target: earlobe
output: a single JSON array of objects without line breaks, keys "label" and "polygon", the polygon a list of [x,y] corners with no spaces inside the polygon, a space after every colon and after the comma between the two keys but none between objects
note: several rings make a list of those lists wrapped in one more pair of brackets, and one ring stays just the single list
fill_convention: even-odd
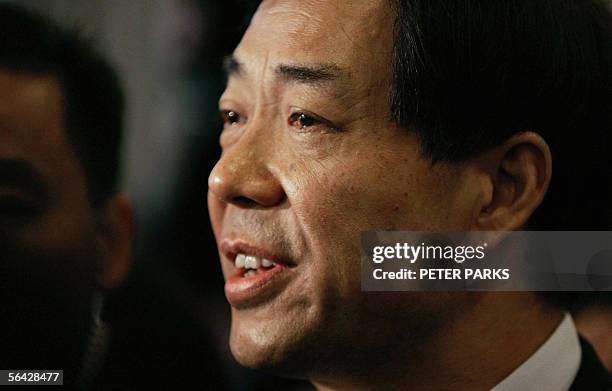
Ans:
[{"label": "earlobe", "polygon": [[525,132],[514,135],[502,145],[493,149],[487,156],[487,162],[493,185],[493,194],[490,203],[483,207],[477,219],[477,228],[481,230],[499,230],[507,231],[519,229],[527,224],[530,217],[543,200],[549,185],[552,174],[552,158],[550,150],[544,139],[539,135],[533,132]]},{"label": "earlobe", "polygon": [[133,210],[130,202],[128,198],[125,194],[117,194],[108,201],[101,213],[98,230],[98,241],[100,248],[100,263],[96,278],[99,287],[105,290],[110,290],[116,288],[127,276],[131,268],[132,260],[132,255],[135,227]]}]

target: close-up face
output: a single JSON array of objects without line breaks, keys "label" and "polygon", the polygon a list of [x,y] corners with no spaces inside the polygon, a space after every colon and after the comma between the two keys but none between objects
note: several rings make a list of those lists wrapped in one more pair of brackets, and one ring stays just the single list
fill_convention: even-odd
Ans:
[{"label": "close-up face", "polygon": [[[305,376],[294,368],[314,368],[332,361],[334,352],[383,352],[399,326],[405,328],[411,314],[433,312],[445,303],[427,303],[438,296],[390,294],[364,295],[360,290],[360,232],[371,230],[428,230],[469,229],[474,213],[473,197],[469,194],[470,180],[460,165],[433,164],[421,154],[418,140],[411,130],[398,127],[391,118],[389,99],[392,66],[394,12],[387,1],[295,1],[263,1],[229,64],[229,82],[219,104],[225,123],[220,142],[224,152],[209,178],[208,203],[226,282],[225,292],[232,309],[230,344],[234,355],[243,365],[261,368],[279,367],[286,373]],[[459,295],[447,300],[461,300]]]},{"label": "close-up face", "polygon": [[[36,351],[37,357],[42,357],[46,348],[55,358],[60,351],[73,356],[73,348],[64,338],[73,339],[82,332],[91,316],[90,307],[97,264],[94,215],[87,196],[87,187],[85,174],[64,132],[62,108],[63,101],[59,86],[54,77],[11,72],[2,70],[0,76],[0,239],[2,245],[1,268],[2,311],[4,347],[13,342],[19,337],[29,336],[19,347],[19,354]],[[13,355],[10,362],[20,363]]]}]

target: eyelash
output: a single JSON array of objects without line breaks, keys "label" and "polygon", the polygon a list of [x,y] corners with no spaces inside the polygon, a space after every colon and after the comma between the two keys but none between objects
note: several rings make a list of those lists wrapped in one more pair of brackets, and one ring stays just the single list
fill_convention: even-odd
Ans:
[{"label": "eyelash", "polygon": [[323,118],[318,116],[311,113],[300,111],[298,111],[291,114],[289,118],[289,124],[295,127],[294,123],[298,123],[297,126],[300,131],[307,131],[307,128],[318,126],[322,126],[333,131],[338,131],[337,127],[329,121]]},{"label": "eyelash", "polygon": [[[331,122],[311,113],[300,111],[296,111],[289,116],[288,121],[289,125],[297,128],[301,131],[307,131],[307,128],[319,125],[325,126],[336,132],[337,128]],[[224,127],[227,127],[235,125],[245,121],[239,112],[232,110],[222,110],[220,112]]]}]

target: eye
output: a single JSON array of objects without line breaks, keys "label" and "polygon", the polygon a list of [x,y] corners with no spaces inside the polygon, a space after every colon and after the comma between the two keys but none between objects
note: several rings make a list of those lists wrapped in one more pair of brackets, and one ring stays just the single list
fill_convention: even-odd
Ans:
[{"label": "eye", "polygon": [[304,128],[310,127],[316,124],[317,122],[315,118],[304,113],[295,113],[290,116],[289,121],[292,126],[295,126],[301,129],[306,129]]},{"label": "eye", "polygon": [[307,130],[312,127],[322,125],[327,127],[333,130],[336,130],[335,126],[328,121],[320,117],[310,113],[300,112],[296,112],[291,114],[289,118],[289,125],[299,129],[303,131]]},{"label": "eye", "polygon": [[238,124],[243,122],[244,120],[242,116],[237,112],[232,110],[221,110],[220,114],[224,124],[224,126],[230,126]]}]

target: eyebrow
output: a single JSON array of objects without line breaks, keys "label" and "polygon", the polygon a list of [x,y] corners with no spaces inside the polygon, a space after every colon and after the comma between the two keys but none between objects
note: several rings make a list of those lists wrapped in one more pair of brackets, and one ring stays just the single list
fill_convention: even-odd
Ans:
[{"label": "eyebrow", "polygon": [[[275,75],[284,82],[293,82],[307,84],[319,84],[339,79],[346,72],[336,64],[332,63],[319,63],[317,64],[281,64],[276,67],[274,71]],[[232,56],[228,56],[224,62],[224,69],[227,76],[243,76],[245,71],[245,65]]]},{"label": "eyebrow", "polygon": [[284,81],[291,82],[295,82],[309,84],[315,84],[334,80],[339,78],[342,74],[341,68],[334,64],[325,64],[303,65],[298,64],[294,65],[290,65],[280,64],[275,70],[275,74]]},{"label": "eyebrow", "polygon": [[238,76],[242,75],[244,66],[233,56],[229,56],[224,59],[223,64],[223,69],[225,73],[228,77],[231,76]]}]

